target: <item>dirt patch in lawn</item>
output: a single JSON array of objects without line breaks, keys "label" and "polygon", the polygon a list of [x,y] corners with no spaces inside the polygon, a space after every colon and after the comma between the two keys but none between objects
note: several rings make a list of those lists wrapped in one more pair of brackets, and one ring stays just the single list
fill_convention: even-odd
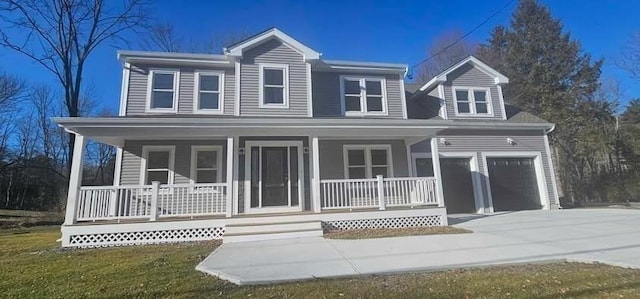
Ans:
[{"label": "dirt patch in lawn", "polygon": [[324,237],[331,239],[367,239],[374,238],[397,237],[405,236],[428,235],[453,234],[472,233],[472,231],[460,228],[448,226],[437,226],[433,227],[421,227],[399,228],[387,228],[365,229],[343,230],[332,230],[324,233]]}]

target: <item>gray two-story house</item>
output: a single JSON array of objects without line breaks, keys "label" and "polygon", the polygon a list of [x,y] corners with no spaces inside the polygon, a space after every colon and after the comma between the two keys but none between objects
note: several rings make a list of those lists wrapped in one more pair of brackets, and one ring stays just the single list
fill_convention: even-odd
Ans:
[{"label": "gray two-story house", "polygon": [[[319,53],[274,27],[226,48],[223,55],[124,51],[117,52],[123,68],[119,117],[55,118],[58,124],[76,135],[63,236],[63,246],[94,246],[170,242],[224,238],[225,242],[322,235],[324,229],[447,225],[447,213],[489,213],[508,210],[558,208],[558,198],[547,136],[554,125],[504,103],[502,89],[509,79],[471,56],[423,84],[405,84],[407,65],[401,64],[324,60]],[[88,139],[118,147],[113,186],[81,186],[84,149]]]}]

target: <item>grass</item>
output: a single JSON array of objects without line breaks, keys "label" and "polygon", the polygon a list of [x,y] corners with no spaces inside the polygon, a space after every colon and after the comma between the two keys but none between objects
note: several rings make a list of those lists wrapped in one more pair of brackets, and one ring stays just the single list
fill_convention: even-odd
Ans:
[{"label": "grass", "polygon": [[59,212],[31,211],[23,210],[16,210],[0,209],[0,229],[5,228],[28,227],[32,226],[61,224],[64,219],[64,215]]},{"label": "grass", "polygon": [[473,231],[449,226],[440,226],[438,227],[422,227],[400,228],[395,229],[391,228],[364,229],[346,230],[336,230],[330,231],[324,234],[324,238],[335,239],[368,239],[373,238],[396,237],[406,236],[425,235],[452,234],[470,233]]},{"label": "grass", "polygon": [[349,279],[328,279],[263,286],[238,286],[195,271],[194,266],[220,244],[216,242],[75,250],[61,250],[55,241],[59,236],[59,227],[35,227],[33,228],[0,230],[0,297],[17,298],[76,298],[81,297],[102,298],[161,297],[182,298],[205,297],[260,298],[318,298],[351,297],[384,298],[407,297],[452,298],[502,298],[509,297],[572,298],[615,297],[640,298],[640,271],[594,264],[571,264],[567,263],[503,267],[430,273],[364,277]]}]

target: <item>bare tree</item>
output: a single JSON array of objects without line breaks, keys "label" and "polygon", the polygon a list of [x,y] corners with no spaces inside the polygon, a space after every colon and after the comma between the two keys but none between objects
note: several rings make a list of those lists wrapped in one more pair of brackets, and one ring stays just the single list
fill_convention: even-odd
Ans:
[{"label": "bare tree", "polygon": [[428,60],[421,64],[416,79],[419,82],[426,82],[433,78],[433,77],[459,61],[475,53],[477,48],[476,44],[463,40],[463,33],[456,30],[442,32],[442,35],[436,36],[427,49],[426,55]]},{"label": "bare tree", "polygon": [[25,81],[16,77],[8,75],[5,73],[0,73],[0,113],[4,112],[8,110],[13,110],[17,107],[17,102],[24,96],[24,92],[26,88]]},{"label": "bare tree", "polygon": [[146,50],[154,50],[168,52],[181,52],[185,51],[184,47],[183,36],[177,32],[173,23],[167,21],[167,22],[153,24],[150,28],[146,38],[141,39],[140,44],[141,47]]},{"label": "bare tree", "polygon": [[[103,0],[0,0],[0,45],[27,56],[55,75],[64,90],[64,101],[68,116],[74,117],[79,116],[79,104],[82,87],[85,63],[95,49],[102,44],[109,41],[124,41],[123,36],[127,31],[138,29],[145,25],[147,18],[146,14],[147,4],[142,0],[107,1]],[[73,152],[74,138],[70,136],[67,147],[69,155]]]},{"label": "bare tree", "polygon": [[222,49],[227,46],[244,39],[251,35],[246,31],[231,31],[223,33],[215,33],[208,35],[199,35],[197,38],[193,36],[187,37],[180,33],[174,24],[169,21],[159,22],[149,27],[149,30],[145,38],[141,39],[139,43],[142,48],[149,51],[178,52],[205,53],[217,54],[222,53]]},{"label": "bare tree", "polygon": [[627,45],[623,47],[621,55],[615,62],[617,66],[628,72],[633,78],[640,80],[640,32],[638,32],[630,39]]}]

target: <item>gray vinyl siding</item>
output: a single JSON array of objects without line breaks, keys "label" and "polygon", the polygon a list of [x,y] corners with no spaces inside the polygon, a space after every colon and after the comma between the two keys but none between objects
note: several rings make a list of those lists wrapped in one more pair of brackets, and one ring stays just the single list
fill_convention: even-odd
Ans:
[{"label": "gray vinyl siding", "polygon": [[[331,72],[320,72],[312,71],[312,78],[313,116],[330,117],[342,116],[340,85],[340,75],[356,76],[381,77],[380,75],[361,73],[350,73],[346,74]],[[382,75],[386,80],[388,116],[374,116],[377,118],[403,118],[402,90],[400,84],[400,79],[399,75],[394,74]]]},{"label": "gray vinyl siding", "polygon": [[408,169],[406,151],[404,140],[319,140],[320,179],[345,179],[344,167],[345,163],[343,153],[343,145],[369,145],[373,144],[380,145],[391,145],[393,169],[393,173],[394,177],[407,177],[409,174]]},{"label": "gray vinyl siding", "polygon": [[222,175],[221,182],[226,182],[226,140],[126,140],[123,150],[121,173],[121,185],[140,185],[141,163],[143,146],[150,145],[175,146],[174,181],[175,184],[190,184],[191,146],[198,145],[214,145],[223,146],[222,151]]},{"label": "gray vinyl siding", "polygon": [[[245,116],[267,116],[271,115],[280,116],[291,116],[295,117],[308,116],[307,71],[307,67],[301,54],[276,39],[272,39],[259,45],[252,49],[246,51],[241,59],[240,72],[240,115]],[[260,108],[259,101],[259,63],[287,64],[289,68],[289,109],[284,108],[280,109],[274,108]]]},{"label": "gray vinyl siding", "polygon": [[475,118],[472,116],[455,116],[455,110],[453,92],[453,87],[483,87],[490,88],[491,102],[493,113],[493,117],[480,117],[483,119],[503,119],[503,114],[499,98],[499,91],[493,77],[490,76],[470,64],[467,64],[462,66],[448,75],[448,81],[444,83],[444,92],[446,103],[447,113],[448,119],[464,119]]},{"label": "gray vinyl siding", "polygon": [[[444,130],[438,134],[438,138],[445,138],[448,145],[439,145],[439,152],[443,153],[450,152],[472,152],[476,155],[479,167],[480,173],[484,175],[485,169],[484,161],[482,158],[482,152],[540,152],[547,191],[551,204],[551,208],[557,208],[559,203],[555,202],[555,192],[552,181],[552,174],[550,168],[548,154],[545,148],[543,131],[485,131]],[[430,152],[430,140],[428,139],[411,146],[412,153],[419,152]],[[488,205],[488,190],[487,188],[488,178],[484,177],[482,181],[483,197],[485,200],[485,205]],[[509,137],[517,141],[517,145],[509,145],[505,140]]]},{"label": "gray vinyl siding", "polygon": [[[219,68],[217,69],[205,67],[189,67],[176,65],[159,67],[152,65],[147,65],[137,64],[131,66],[129,79],[128,96],[126,108],[126,115],[143,115],[147,114],[145,111],[148,83],[148,73],[150,69],[172,69],[179,70],[180,73],[178,107],[178,114],[193,114],[194,94],[194,74],[195,70],[203,71],[210,70],[225,71],[224,78],[223,91],[224,97],[222,101],[224,113],[224,115],[234,115],[235,87],[235,68]],[[153,113],[154,116],[159,113]]]}]

